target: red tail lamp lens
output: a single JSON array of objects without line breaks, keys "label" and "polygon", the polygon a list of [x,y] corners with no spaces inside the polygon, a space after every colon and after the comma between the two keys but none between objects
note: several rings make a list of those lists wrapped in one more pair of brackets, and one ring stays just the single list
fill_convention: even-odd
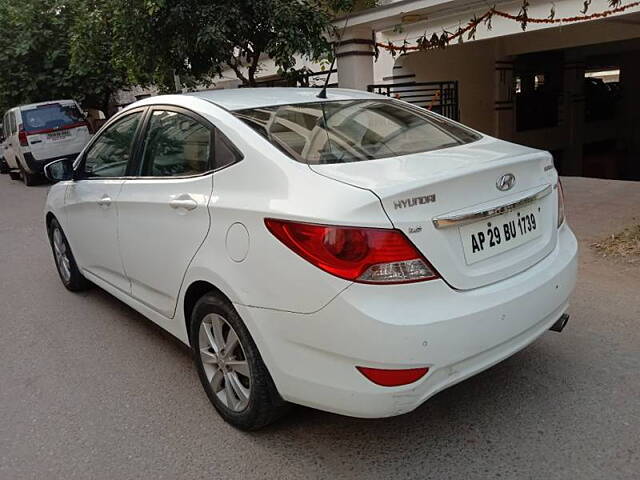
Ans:
[{"label": "red tail lamp lens", "polygon": [[28,143],[27,134],[24,129],[21,123],[19,126],[18,137],[20,146],[26,146],[30,145]]},{"label": "red tail lamp lens", "polygon": [[271,219],[265,219],[265,225],[271,233],[290,249],[317,267],[331,274],[348,280],[366,283],[401,283],[421,281],[437,278],[435,270],[400,230],[322,225]]},{"label": "red tail lamp lens", "polygon": [[366,378],[377,385],[389,387],[406,385],[415,382],[425,376],[429,370],[428,367],[394,370],[363,367],[356,367]]}]

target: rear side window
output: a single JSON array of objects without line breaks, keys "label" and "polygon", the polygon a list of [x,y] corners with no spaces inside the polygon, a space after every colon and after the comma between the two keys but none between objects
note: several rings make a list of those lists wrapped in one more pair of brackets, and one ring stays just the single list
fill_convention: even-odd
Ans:
[{"label": "rear side window", "polygon": [[437,150],[478,140],[480,136],[469,130],[445,119],[391,100],[349,100],[275,106],[236,111],[235,115],[246,122],[275,145],[295,159],[305,163],[316,164],[349,163]]},{"label": "rear side window", "polygon": [[58,129],[64,127],[68,128],[74,126],[79,126],[85,122],[85,118],[75,104],[52,103],[29,108],[21,108],[23,126],[26,132],[31,133],[40,130],[45,130]]},{"label": "rear side window", "polygon": [[210,162],[211,140],[211,129],[188,116],[172,111],[154,111],[145,137],[141,176],[167,177],[197,175],[211,170]]},{"label": "rear side window", "polygon": [[15,113],[13,112],[9,112],[9,124],[10,134],[12,135],[16,133],[17,131]]},{"label": "rear side window", "polygon": [[214,151],[214,155],[215,169],[220,169],[237,162],[241,160],[242,156],[232,143],[221,131],[217,129],[215,130]]},{"label": "rear side window", "polygon": [[137,129],[142,117],[143,112],[135,112],[120,119],[106,128],[94,142],[85,156],[84,165],[84,172],[87,177],[100,177],[104,178],[113,177],[121,177],[125,175],[132,149],[132,143]]}]

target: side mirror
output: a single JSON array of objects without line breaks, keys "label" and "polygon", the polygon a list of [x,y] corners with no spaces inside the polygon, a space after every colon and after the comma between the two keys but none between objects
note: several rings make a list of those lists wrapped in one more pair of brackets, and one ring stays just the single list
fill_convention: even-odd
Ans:
[{"label": "side mirror", "polygon": [[53,182],[57,182],[61,181],[70,180],[73,178],[73,161],[69,159],[61,159],[48,163],[44,168],[44,174],[46,178]]}]

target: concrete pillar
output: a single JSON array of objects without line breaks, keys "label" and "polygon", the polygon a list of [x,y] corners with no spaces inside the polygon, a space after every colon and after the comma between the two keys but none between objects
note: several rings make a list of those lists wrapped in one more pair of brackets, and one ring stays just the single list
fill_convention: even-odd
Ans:
[{"label": "concrete pillar", "polygon": [[515,115],[514,76],[514,63],[515,57],[505,56],[507,57],[501,57],[495,61],[494,86],[494,136],[501,139],[508,140],[512,140],[514,136],[516,124]]},{"label": "concrete pillar", "polygon": [[[409,57],[416,54],[416,52],[403,55],[393,55],[386,49],[380,47],[378,59],[374,61],[374,83],[393,84],[414,82],[416,77],[415,73],[411,68],[407,66]],[[376,40],[384,44],[396,40],[384,34],[376,33]]]},{"label": "concrete pillar", "polygon": [[563,108],[563,121],[567,134],[566,147],[563,153],[562,162],[562,171],[563,175],[579,176],[583,174],[583,151],[584,139],[585,105],[584,84],[585,64],[583,60],[574,56],[565,58],[564,69]]},{"label": "concrete pillar", "polygon": [[339,87],[366,90],[368,86],[373,83],[374,75],[374,48],[373,33],[370,28],[353,28],[346,31],[337,45],[336,52]]}]

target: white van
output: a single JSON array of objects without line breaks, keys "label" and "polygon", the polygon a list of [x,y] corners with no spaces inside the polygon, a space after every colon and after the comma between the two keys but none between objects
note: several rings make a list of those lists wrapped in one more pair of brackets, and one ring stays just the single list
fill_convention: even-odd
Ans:
[{"label": "white van", "polygon": [[14,107],[6,112],[3,119],[3,131],[5,139],[3,146],[3,154],[12,179],[22,178],[27,186],[33,185],[43,173],[44,165],[54,160],[65,158],[74,159],[90,139],[91,133],[87,122],[78,104],[73,100],[55,100]]}]

